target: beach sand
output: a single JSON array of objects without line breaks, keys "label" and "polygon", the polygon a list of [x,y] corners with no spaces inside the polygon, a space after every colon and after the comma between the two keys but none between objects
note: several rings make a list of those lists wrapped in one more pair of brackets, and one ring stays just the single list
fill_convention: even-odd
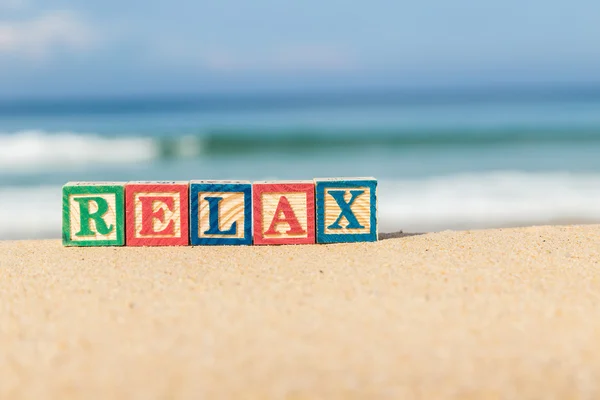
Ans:
[{"label": "beach sand", "polygon": [[0,242],[0,398],[60,399],[283,398],[600,398],[600,226],[566,226],[437,233],[389,239],[375,243],[264,247],[99,248],[63,248],[59,241]]}]

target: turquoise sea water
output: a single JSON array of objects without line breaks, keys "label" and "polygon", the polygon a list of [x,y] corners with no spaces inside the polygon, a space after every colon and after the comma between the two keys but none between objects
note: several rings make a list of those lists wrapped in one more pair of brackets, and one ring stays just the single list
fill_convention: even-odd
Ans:
[{"label": "turquoise sea water", "polygon": [[304,179],[328,176],[376,176],[380,181],[380,218],[382,231],[400,230],[415,231],[600,221],[600,91],[548,92],[521,95],[453,94],[401,95],[395,94],[213,97],[17,102],[0,103],[0,222],[0,238],[59,237],[60,227],[60,188],[66,181],[73,180]]}]

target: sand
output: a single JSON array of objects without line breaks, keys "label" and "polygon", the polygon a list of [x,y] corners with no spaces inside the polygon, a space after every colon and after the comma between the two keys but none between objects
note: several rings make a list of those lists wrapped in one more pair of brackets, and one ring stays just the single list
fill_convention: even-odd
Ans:
[{"label": "sand", "polygon": [[0,398],[110,399],[291,398],[600,398],[600,226],[568,226],[436,233],[383,240],[378,243],[265,247],[102,248],[63,248],[58,241],[0,242]]}]

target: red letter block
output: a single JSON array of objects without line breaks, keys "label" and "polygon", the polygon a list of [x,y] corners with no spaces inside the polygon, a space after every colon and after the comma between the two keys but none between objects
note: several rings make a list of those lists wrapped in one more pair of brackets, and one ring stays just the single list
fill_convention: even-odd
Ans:
[{"label": "red letter block", "polygon": [[289,182],[254,182],[253,188],[254,244],[315,244],[314,183],[310,181],[291,181]]},{"label": "red letter block", "polygon": [[184,246],[189,244],[189,219],[188,182],[132,182],[125,185],[126,208],[126,246],[159,246],[180,245]]}]

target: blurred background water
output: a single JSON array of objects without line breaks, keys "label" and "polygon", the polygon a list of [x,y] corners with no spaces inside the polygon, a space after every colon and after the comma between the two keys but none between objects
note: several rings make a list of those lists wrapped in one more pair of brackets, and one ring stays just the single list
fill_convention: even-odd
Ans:
[{"label": "blurred background water", "polygon": [[[460,0],[454,6],[463,11],[442,10],[432,4],[388,4],[382,1],[346,7],[343,15],[336,14],[339,8],[310,1],[283,5],[261,0],[240,14],[236,0],[202,4],[149,2],[143,19],[137,9],[116,2],[82,3],[76,8],[56,0],[46,3],[0,0],[0,239],[59,237],[61,214],[61,185],[74,180],[308,179],[335,176],[374,176],[380,180],[379,211],[381,231],[420,231],[518,226],[534,224],[600,222],[600,76],[599,27],[589,15],[600,11],[600,5],[583,0],[567,5],[557,1],[522,3],[513,0],[486,4]],[[153,33],[149,21],[165,23],[160,33]],[[201,14],[200,26],[188,15],[192,10]],[[365,30],[355,32],[358,21]]]}]

